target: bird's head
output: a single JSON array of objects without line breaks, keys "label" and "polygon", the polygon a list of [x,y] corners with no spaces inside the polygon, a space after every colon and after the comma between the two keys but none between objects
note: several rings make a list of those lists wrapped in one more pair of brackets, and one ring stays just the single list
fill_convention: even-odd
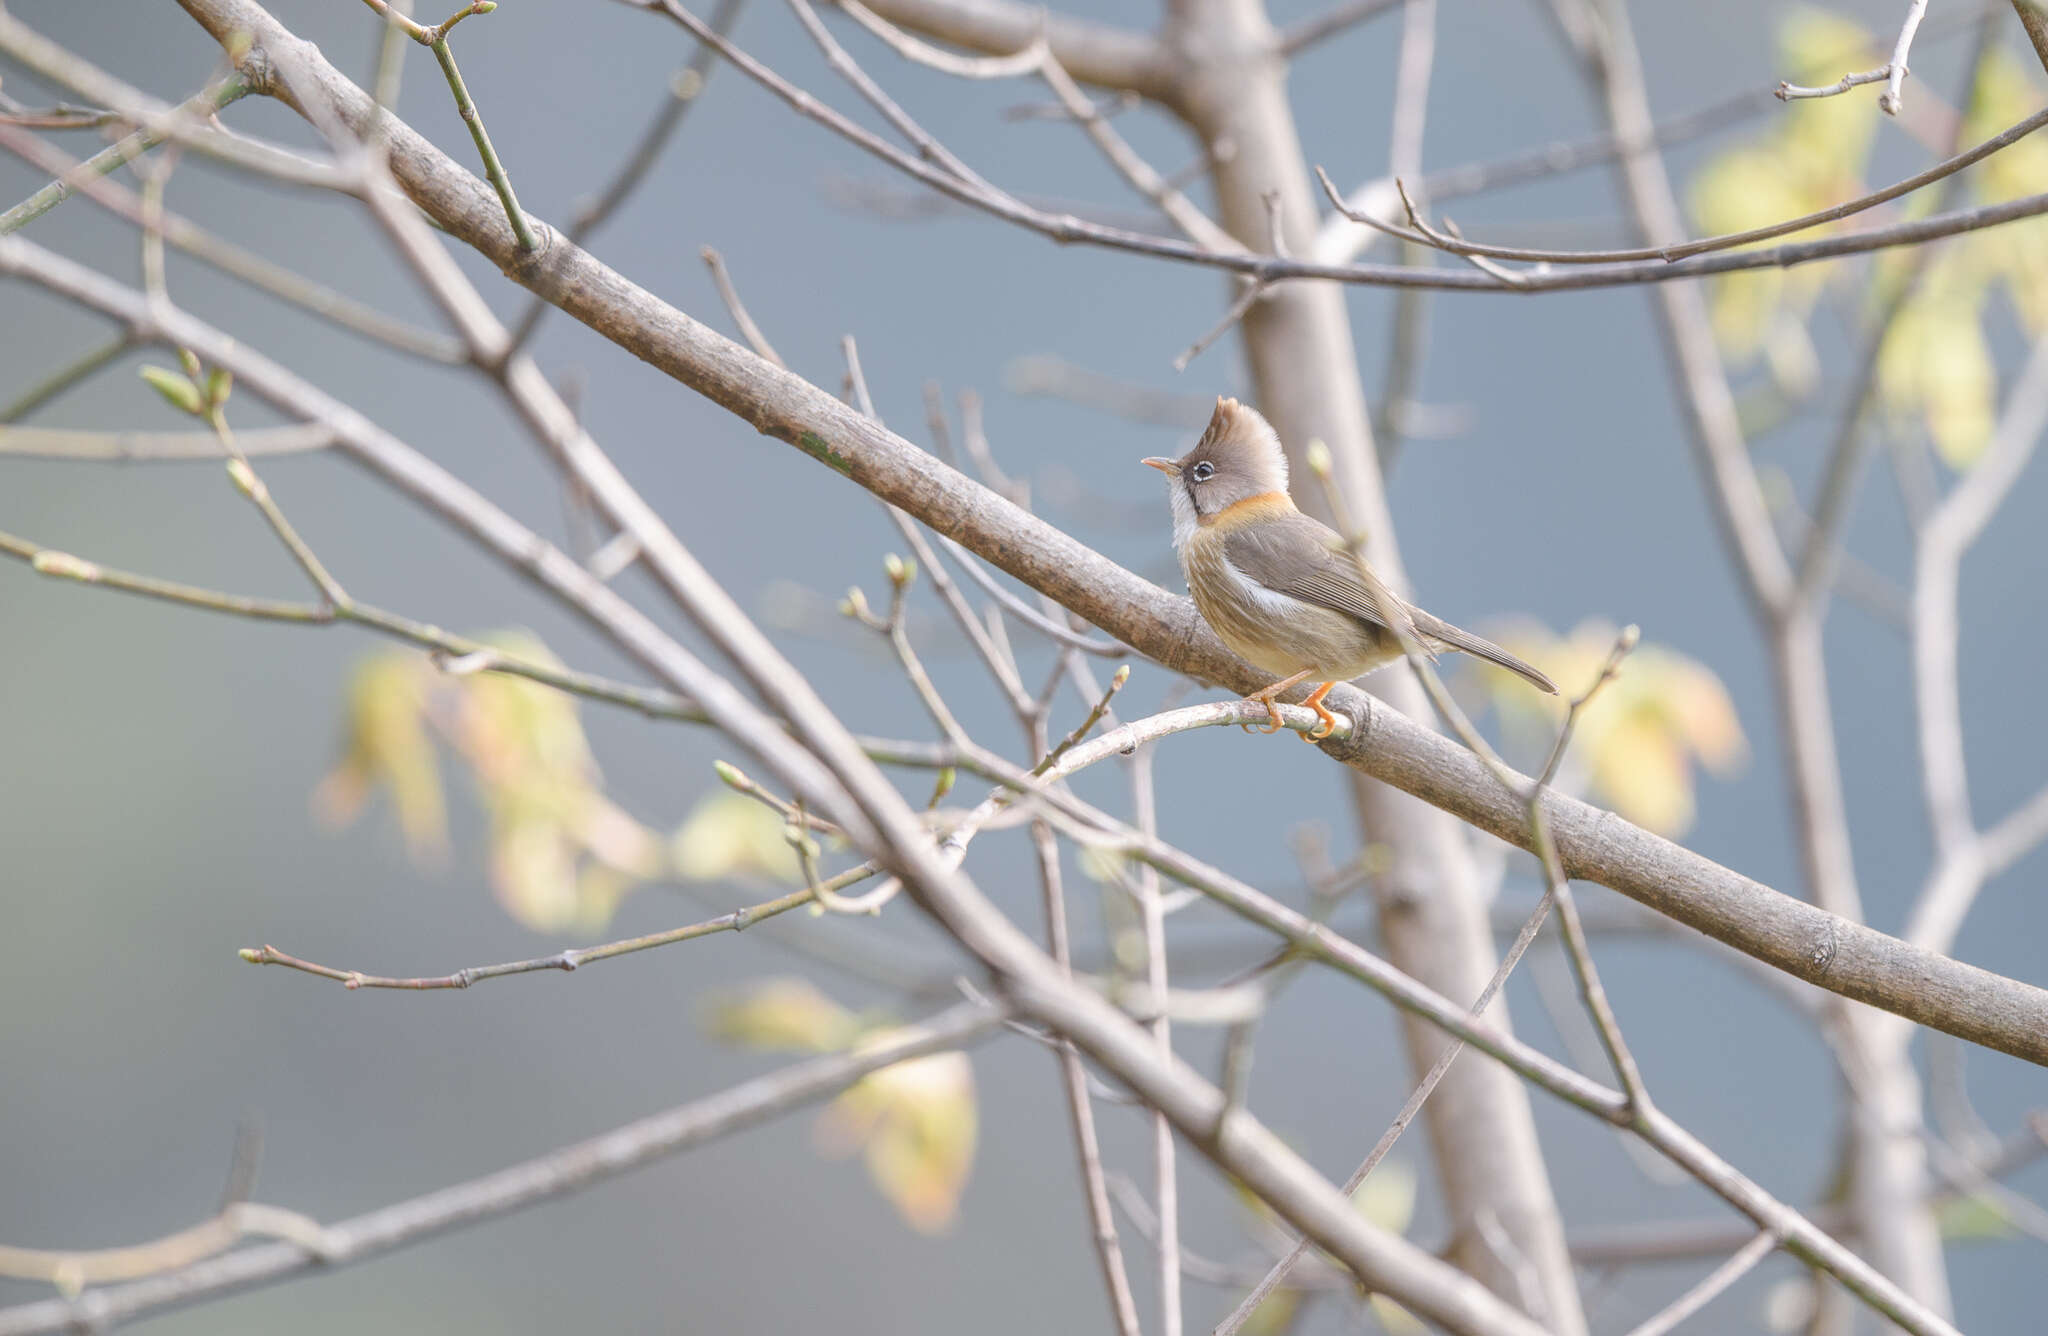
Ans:
[{"label": "bird's head", "polygon": [[1175,543],[1181,546],[1198,526],[1215,518],[1240,501],[1273,494],[1287,496],[1288,467],[1281,443],[1272,426],[1255,410],[1231,398],[1220,397],[1209,424],[1196,444],[1179,459],[1152,457],[1141,461],[1167,475],[1175,522]]}]

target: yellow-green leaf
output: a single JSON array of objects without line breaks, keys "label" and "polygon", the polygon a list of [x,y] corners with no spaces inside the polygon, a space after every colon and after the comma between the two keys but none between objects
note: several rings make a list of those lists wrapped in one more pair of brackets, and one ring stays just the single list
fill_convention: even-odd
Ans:
[{"label": "yellow-green leaf", "polygon": [[705,1013],[704,1026],[709,1034],[724,1041],[760,1049],[817,1053],[840,1051],[853,1044],[862,1031],[859,1018],[802,978],[788,977],[766,980],[745,990],[715,1000]]},{"label": "yellow-green leaf", "polygon": [[671,840],[671,854],[677,874],[694,881],[745,880],[795,885],[803,875],[798,858],[785,836],[786,820],[756,800],[722,788],[704,796]]},{"label": "yellow-green leaf", "polygon": [[1283,1336],[1292,1329],[1301,1312],[1302,1291],[1286,1286],[1281,1286],[1269,1292],[1254,1309],[1240,1329],[1247,1336]]},{"label": "yellow-green leaf", "polygon": [[[860,1147],[873,1181],[908,1224],[922,1233],[940,1232],[952,1224],[971,1168],[978,1134],[978,1112],[971,1065],[965,1054],[950,1051],[911,1059],[872,1073],[835,1100],[821,1116],[817,1128],[818,1143],[826,1153],[846,1154]],[[880,1030],[864,1042],[884,1042],[889,1032]]]},{"label": "yellow-green leaf", "polygon": [[419,655],[389,650],[364,659],[348,686],[345,755],[314,792],[315,812],[336,827],[353,821],[372,792],[380,788],[388,791],[409,847],[416,858],[436,858],[446,847],[446,810],[438,763],[422,718],[431,669]]},{"label": "yellow-green leaf", "polygon": [[[1643,644],[1623,661],[1619,671],[1581,713],[1563,769],[1567,782],[1583,782],[1592,796],[1638,824],[1663,834],[1677,835],[1689,826],[1695,809],[1693,762],[1725,774],[1745,759],[1746,744],[1732,700],[1710,668],[1665,647]],[[1590,620],[1562,639],[1531,623],[1509,626],[1496,636],[1504,647],[1547,672],[1565,693],[1563,699],[1539,695],[1504,671],[1487,665],[1475,668],[1508,728],[1532,758],[1546,755],[1564,716],[1565,700],[1586,690],[1605,662],[1617,638],[1614,626]]]},{"label": "yellow-green leaf", "polygon": [[1379,1164],[1353,1194],[1353,1205],[1365,1219],[1382,1230],[1396,1234],[1405,1234],[1412,1220],[1418,1189],[1415,1172],[1405,1161],[1387,1160]]}]

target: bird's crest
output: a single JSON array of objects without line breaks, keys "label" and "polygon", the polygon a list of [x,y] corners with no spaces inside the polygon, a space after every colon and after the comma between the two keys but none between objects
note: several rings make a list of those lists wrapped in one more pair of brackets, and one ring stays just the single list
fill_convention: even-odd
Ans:
[{"label": "bird's crest", "polygon": [[1276,438],[1273,429],[1260,413],[1234,398],[1219,395],[1214,411],[1199,444],[1241,443],[1250,444]]},{"label": "bird's crest", "polygon": [[[1255,461],[1277,471],[1276,490],[1287,490],[1287,466],[1280,440],[1274,428],[1258,411],[1234,398],[1219,395],[1211,418],[1193,453],[1220,448],[1241,458]],[[1242,452],[1230,452],[1229,447],[1242,447]]]}]

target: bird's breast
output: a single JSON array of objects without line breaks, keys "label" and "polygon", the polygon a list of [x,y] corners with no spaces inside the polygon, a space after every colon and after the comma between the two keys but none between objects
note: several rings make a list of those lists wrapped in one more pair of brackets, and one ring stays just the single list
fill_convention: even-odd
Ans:
[{"label": "bird's breast", "polygon": [[1199,613],[1229,649],[1253,665],[1281,677],[1310,668],[1324,680],[1347,680],[1389,661],[1388,638],[1355,618],[1275,591],[1248,578],[1227,558],[1226,531],[1207,527],[1192,534],[1181,550],[1183,569]]}]

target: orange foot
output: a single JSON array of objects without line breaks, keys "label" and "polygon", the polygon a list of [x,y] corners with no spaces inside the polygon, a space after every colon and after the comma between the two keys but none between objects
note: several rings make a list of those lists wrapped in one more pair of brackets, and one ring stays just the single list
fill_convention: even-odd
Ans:
[{"label": "orange foot", "polygon": [[1336,684],[1335,682],[1324,682],[1304,700],[1303,704],[1319,715],[1319,723],[1309,731],[1301,735],[1303,742],[1317,743],[1328,738],[1337,726],[1338,717],[1323,705],[1323,700]]},{"label": "orange foot", "polygon": [[[1275,703],[1275,697],[1297,685],[1311,675],[1313,670],[1305,670],[1273,683],[1259,691],[1243,698],[1246,702],[1255,702],[1265,707],[1270,723],[1264,727],[1253,724],[1240,724],[1243,731],[1270,734],[1280,731],[1286,725]],[[1330,716],[1317,705],[1318,713],[1326,716],[1334,728],[1334,716]]]}]

